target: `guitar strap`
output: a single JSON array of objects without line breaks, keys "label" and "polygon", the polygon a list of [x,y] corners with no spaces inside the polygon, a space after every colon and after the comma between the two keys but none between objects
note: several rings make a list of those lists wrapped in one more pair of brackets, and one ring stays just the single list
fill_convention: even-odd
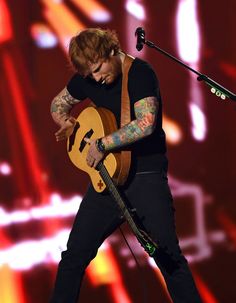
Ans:
[{"label": "guitar strap", "polygon": [[[122,82],[121,103],[121,118],[120,127],[122,127],[127,124],[130,123],[131,119],[130,104],[130,100],[128,90],[128,73],[134,59],[132,56],[126,54],[123,65],[122,66]],[[128,176],[131,164],[131,151],[129,150],[123,150],[122,149],[120,158],[121,164],[121,168],[118,177],[118,184],[123,185],[125,182]]]}]

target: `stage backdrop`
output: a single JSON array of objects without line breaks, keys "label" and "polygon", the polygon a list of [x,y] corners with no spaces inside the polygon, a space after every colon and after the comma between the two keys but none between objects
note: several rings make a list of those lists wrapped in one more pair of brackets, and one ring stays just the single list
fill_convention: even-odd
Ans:
[{"label": "stage backdrop", "polygon": [[[204,303],[221,303],[236,302],[235,280],[236,258],[236,209],[235,204],[236,154],[235,126],[236,108],[234,102],[212,93],[209,86],[197,80],[197,76],[161,54],[145,46],[141,52],[136,52],[134,32],[139,25],[146,30],[146,38],[192,67],[207,75],[231,90],[236,92],[235,0],[222,1],[172,0],[125,0],[121,1],[75,0],[58,1],[48,0],[0,0],[0,139],[0,303],[41,303],[49,300],[61,251],[65,249],[71,225],[89,181],[87,176],[72,166],[66,154],[66,142],[56,143],[54,135],[57,128],[50,116],[50,101],[67,83],[73,73],[66,57],[70,37],[87,27],[111,28],[117,31],[124,50],[134,56],[139,56],[152,64],[159,78],[164,106],[164,127],[167,135],[169,164],[169,180],[175,201],[177,229],[182,249],[189,262]],[[139,269],[119,232],[114,233],[104,244],[86,272],[81,295],[81,302],[125,303],[170,302],[160,272],[144,252],[128,228],[124,225],[124,232],[140,264]],[[82,107],[75,107],[74,114],[78,114]]]}]

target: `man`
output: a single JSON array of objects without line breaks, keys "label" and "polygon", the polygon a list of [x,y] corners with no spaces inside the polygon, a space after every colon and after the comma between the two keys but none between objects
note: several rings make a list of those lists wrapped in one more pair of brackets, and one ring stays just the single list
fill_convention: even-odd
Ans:
[{"label": "man", "polygon": [[[116,131],[96,141],[87,139],[87,142],[90,146],[86,160],[88,165],[95,168],[98,163],[111,151],[124,149],[128,146],[132,154],[132,163],[130,172],[127,182],[121,189],[126,196],[130,204],[136,211],[139,218],[146,230],[152,238],[159,245],[154,258],[164,277],[172,300],[176,303],[196,303],[201,301],[186,260],[181,253],[175,231],[173,200],[169,188],[167,178],[167,165],[165,135],[162,129],[162,105],[158,82],[155,74],[150,65],[142,60],[135,58],[128,73],[128,90],[131,108],[131,122],[125,125]],[[122,67],[126,54],[121,51],[117,37],[111,30],[87,29],[71,39],[69,50],[69,55],[76,72],[67,85],[53,100],[51,110],[53,119],[61,128],[55,133],[57,141],[67,139],[73,131],[75,119],[69,115],[72,107],[88,97],[98,107],[105,107],[114,113],[118,124],[120,126],[121,106]],[[55,287],[51,303],[77,303],[82,278],[85,270],[90,261],[94,258],[100,245],[123,221],[117,208],[109,193],[99,194],[90,186],[82,202],[72,228],[68,242],[66,251],[62,253],[62,258],[59,264]]]}]

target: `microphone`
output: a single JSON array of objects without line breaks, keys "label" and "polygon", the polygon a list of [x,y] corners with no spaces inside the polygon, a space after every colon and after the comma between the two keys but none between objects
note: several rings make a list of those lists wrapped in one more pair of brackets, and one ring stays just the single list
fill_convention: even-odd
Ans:
[{"label": "microphone", "polygon": [[138,27],[135,32],[135,36],[137,37],[136,49],[139,51],[141,51],[143,47],[143,45],[145,42],[145,31],[142,27]]}]

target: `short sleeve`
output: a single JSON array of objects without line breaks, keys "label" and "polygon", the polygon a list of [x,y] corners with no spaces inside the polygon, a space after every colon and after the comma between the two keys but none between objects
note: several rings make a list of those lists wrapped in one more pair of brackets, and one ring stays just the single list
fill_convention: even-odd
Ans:
[{"label": "short sleeve", "polygon": [[66,87],[70,95],[74,98],[79,100],[83,100],[87,98],[87,96],[85,92],[84,93],[85,82],[82,76],[78,74],[74,74],[74,75],[70,80],[67,85],[67,87]]},{"label": "short sleeve", "polygon": [[133,104],[138,101],[146,97],[153,96],[157,97],[158,100],[160,100],[159,84],[155,73],[151,66],[147,63],[146,62],[139,59],[135,59],[130,69],[129,74],[128,83],[128,87],[130,99]]}]

